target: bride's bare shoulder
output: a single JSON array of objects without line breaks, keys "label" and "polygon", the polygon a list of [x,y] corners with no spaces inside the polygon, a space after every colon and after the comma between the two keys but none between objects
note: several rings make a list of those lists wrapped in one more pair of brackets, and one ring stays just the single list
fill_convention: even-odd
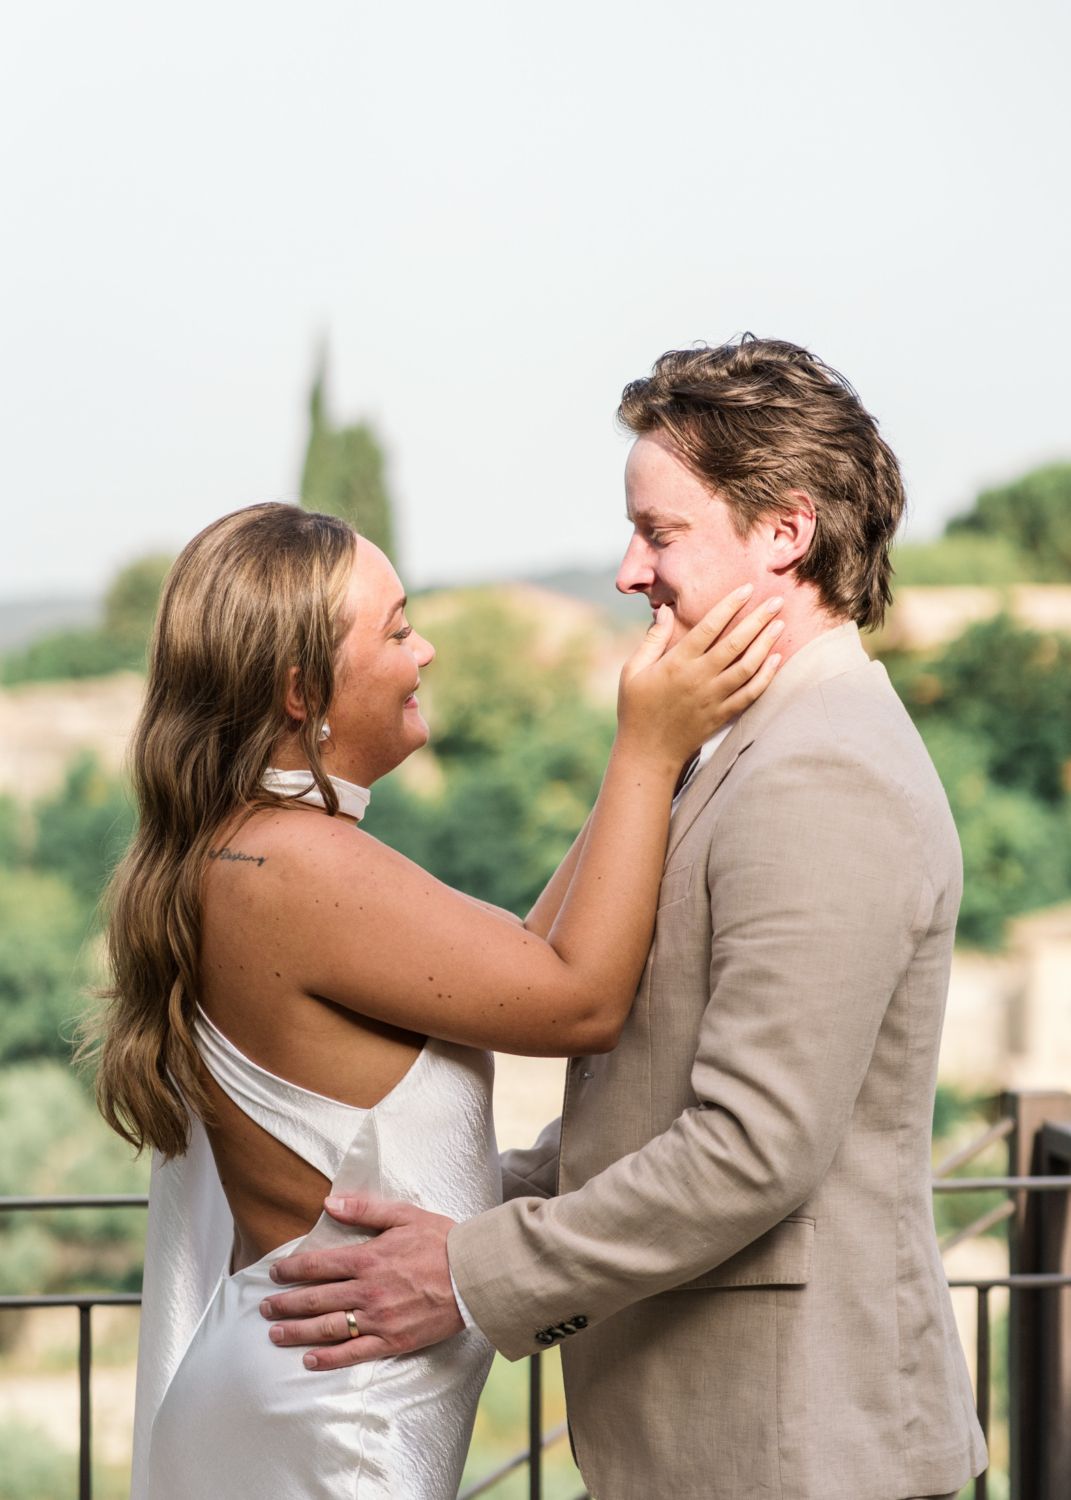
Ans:
[{"label": "bride's bare shoulder", "polygon": [[371,870],[379,864],[395,862],[401,857],[347,819],[328,817],[316,810],[301,808],[267,808],[232,820],[217,833],[209,846],[206,876],[209,888],[233,885],[235,876],[247,891],[254,876],[256,885],[266,889],[280,882],[301,888],[317,884],[319,878],[336,879],[340,874]]}]

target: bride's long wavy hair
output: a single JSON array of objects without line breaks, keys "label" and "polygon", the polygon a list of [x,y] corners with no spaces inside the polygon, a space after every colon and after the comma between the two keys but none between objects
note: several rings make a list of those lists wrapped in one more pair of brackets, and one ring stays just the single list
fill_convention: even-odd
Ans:
[{"label": "bride's long wavy hair", "polygon": [[[130,750],[130,769],[139,817],[137,832],[105,895],[110,983],[96,1039],[83,1052],[97,1062],[96,1094],[107,1124],[140,1150],[151,1145],[169,1158],[186,1152],[191,1110],[203,1117],[209,1111],[191,1030],[198,995],[204,865],[213,836],[234,819],[267,805],[285,805],[288,800],[263,791],[259,784],[282,734],[291,733],[306,756],[329,813],[337,812],[337,797],[322,764],[319,736],[333,695],[335,659],[346,628],[343,605],[355,555],[356,534],[345,522],[286,504],[260,504],[228,515],[203,530],[181,553],[165,584],[152,640],[146,697]],[[284,705],[294,667],[308,714],[302,723],[290,719]]]}]

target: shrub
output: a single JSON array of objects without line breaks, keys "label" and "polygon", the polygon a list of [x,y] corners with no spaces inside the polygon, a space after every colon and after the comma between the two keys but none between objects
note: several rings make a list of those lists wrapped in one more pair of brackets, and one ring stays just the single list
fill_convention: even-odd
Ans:
[{"label": "shrub", "polygon": [[69,1056],[69,1032],[82,1007],[81,992],[87,977],[83,951],[86,932],[85,909],[62,879],[25,870],[0,870],[0,1063],[45,1056]]}]

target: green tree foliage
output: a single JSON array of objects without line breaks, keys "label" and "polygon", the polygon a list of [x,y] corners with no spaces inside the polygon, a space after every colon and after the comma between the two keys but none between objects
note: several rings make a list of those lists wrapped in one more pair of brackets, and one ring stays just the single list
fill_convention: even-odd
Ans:
[{"label": "green tree foliage", "polygon": [[1071,580],[1071,463],[1060,463],[1037,469],[1011,484],[983,492],[970,512],[951,521],[947,528],[948,537],[955,537],[967,534],[1005,539],[1030,558],[1033,577],[1041,581],[1064,582]]},{"label": "green tree foliage", "polygon": [[[96,980],[97,902],[107,873],[129,836],[133,819],[119,785],[89,756],[72,764],[62,791],[29,811],[0,800],[0,1141],[0,1195],[144,1192],[148,1164],[132,1165],[130,1151],[99,1119],[90,1093],[69,1067],[74,1030],[87,1005],[87,988]],[[144,1221],[123,1210],[0,1216],[0,1292],[57,1291],[86,1286],[136,1289],[139,1284]]]},{"label": "green tree foliage", "polygon": [[1007,917],[1071,897],[1071,812],[1067,792],[1071,766],[1071,641],[1019,628],[1006,615],[972,626],[938,655],[887,659],[890,675],[918,725],[946,789],[959,832],[964,860],[964,894],[958,931],[962,940],[988,947],[1000,946]]},{"label": "green tree foliage", "polygon": [[0,796],[0,867],[9,867],[17,863],[27,853],[32,835],[32,823],[28,816],[10,796]]},{"label": "green tree foliage", "polygon": [[[98,1116],[92,1095],[70,1068],[56,1062],[41,1061],[0,1069],[0,1129],[5,1145],[0,1157],[0,1194],[41,1196],[144,1192],[147,1188],[149,1161],[135,1161],[130,1148],[112,1133]],[[64,1290],[84,1285],[118,1287],[139,1285],[144,1222],[128,1209],[64,1210],[46,1215],[0,1214],[0,1290],[7,1294],[36,1290]]]},{"label": "green tree foliage", "polygon": [[1005,615],[969,627],[939,655],[888,661],[894,683],[920,726],[934,721],[953,725],[984,747],[986,774],[1002,786],[1019,788],[1054,805],[1065,796],[1071,756],[1071,639],[1023,629]]},{"label": "green tree foliage", "polygon": [[119,572],[106,593],[104,606],[103,633],[117,645],[124,644],[143,653],[152,631],[163,585],[175,559],[172,554],[154,553],[133,562]]},{"label": "green tree foliage", "polygon": [[133,827],[133,811],[118,781],[104,775],[94,757],[82,756],[71,765],[63,789],[29,813],[19,810],[9,799],[0,800],[0,1062],[49,1057],[69,1058],[72,1033],[85,1004],[84,994],[91,977],[92,942],[98,926],[97,905],[106,880],[125,847]]},{"label": "green tree foliage", "polygon": [[77,1491],[77,1454],[61,1450],[43,1429],[5,1420],[0,1425],[0,1500],[66,1500]]},{"label": "green tree foliage", "polygon": [[324,373],[322,368],[314,383],[310,398],[310,432],[301,483],[302,502],[309,509],[342,517],[395,561],[395,543],[391,500],[386,485],[384,456],[372,428],[365,422],[336,428],[327,412],[324,391]]},{"label": "green tree foliage", "polygon": [[104,773],[94,754],[83,754],[70,765],[63,788],[58,796],[39,805],[36,813],[35,867],[63,876],[85,907],[94,908],[110,875],[129,842],[134,824],[134,811],[120,783]]},{"label": "green tree foliage", "polygon": [[120,670],[145,671],[146,653],[162,586],[174,558],[166,554],[153,554],[130,564],[118,573],[105,596],[103,623],[95,629],[62,631],[38,639],[21,651],[4,657],[0,676],[5,684],[33,681],[74,679],[105,675]]},{"label": "green tree foliage", "polygon": [[1005,537],[959,532],[926,544],[900,544],[893,549],[894,586],[954,586],[972,585],[1005,586],[1034,579],[1035,573],[1034,560]]},{"label": "green tree foliage", "polygon": [[921,725],[923,736],[946,791],[959,836],[963,856],[964,887],[957,932],[960,941],[986,948],[1000,947],[1008,917],[1049,905],[1071,895],[1071,817],[1063,805],[1054,808],[1029,792],[995,784],[988,773],[988,748],[983,738],[942,722],[931,720]]},{"label": "green tree foliage", "polygon": [[1004,586],[1024,582],[1071,582],[1071,464],[1059,463],[1034,470],[1011,484],[982,492],[969,512],[948,521],[944,536],[928,544],[902,543],[893,550],[894,581],[898,586],[971,585]]},{"label": "green tree foliage", "polygon": [[82,1007],[81,992],[87,977],[83,954],[86,926],[84,907],[63,880],[24,868],[16,870],[0,870],[0,1061],[7,1062],[29,1058],[69,1056],[69,1032]]},{"label": "green tree foliage", "polygon": [[420,630],[433,636],[439,655],[424,674],[435,752],[444,773],[438,796],[416,796],[397,773],[376,785],[364,827],[458,889],[524,915],[580,830],[597,794],[613,735],[613,716],[584,702],[582,685],[583,651],[573,643],[549,658],[540,649],[534,624],[492,590],[471,590],[462,595],[453,616],[435,621],[436,601],[417,601],[411,613]]}]

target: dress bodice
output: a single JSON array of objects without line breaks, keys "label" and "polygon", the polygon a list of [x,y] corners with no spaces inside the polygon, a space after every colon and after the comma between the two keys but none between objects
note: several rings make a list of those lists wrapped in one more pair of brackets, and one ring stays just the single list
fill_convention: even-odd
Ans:
[{"label": "dress bodice", "polygon": [[[311,1421],[307,1473],[298,1465],[293,1494],[334,1496],[330,1472],[348,1457],[329,1459],[323,1443],[346,1446],[350,1427],[333,1425],[341,1396],[316,1419],[316,1407],[333,1383],[355,1400],[358,1387],[365,1419],[352,1461],[365,1477],[361,1495],[438,1495],[456,1481],[458,1434],[472,1419],[449,1421],[449,1402],[473,1408],[491,1354],[482,1336],[465,1333],[434,1349],[373,1364],[393,1368],[371,1383],[361,1371],[309,1372],[289,1367],[302,1351],[276,1349],[256,1308],[272,1286],[267,1270],[281,1256],[368,1239],[370,1232],[342,1225],[324,1213],[308,1234],[269,1253],[253,1266],[228,1275],[234,1229],[202,1123],[193,1119],[190,1151],[182,1158],[153,1162],[139,1359],[132,1500],[160,1500],[167,1490],[165,1453],[174,1434],[193,1424],[202,1431],[201,1464],[211,1459],[210,1431],[220,1401],[204,1406],[204,1392],[219,1378],[224,1393],[238,1390],[246,1376],[257,1383],[244,1397],[245,1428],[226,1427],[227,1463],[243,1429],[251,1433],[240,1492],[257,1493],[250,1471],[293,1424],[274,1422],[257,1432],[256,1408],[268,1409],[279,1392],[270,1386],[276,1366],[291,1419],[293,1401]],[[374,1107],[363,1110],[306,1090],[265,1070],[243,1054],[200,1012],[193,1033],[203,1061],[217,1083],[248,1116],[330,1179],[334,1195],[364,1191],[380,1198],[401,1200],[456,1219],[469,1218],[501,1201],[501,1180],[491,1112],[493,1058],[484,1052],[429,1038],[404,1078]],[[438,1431],[451,1435],[452,1451],[436,1456],[436,1441],[402,1439],[419,1411],[442,1407]],[[275,1496],[288,1495],[277,1453],[271,1460]],[[199,1491],[187,1463],[181,1495],[196,1500]],[[404,1471],[423,1454],[436,1472]],[[482,1373],[461,1379],[465,1367]],[[373,1390],[384,1409],[374,1411]]]}]

